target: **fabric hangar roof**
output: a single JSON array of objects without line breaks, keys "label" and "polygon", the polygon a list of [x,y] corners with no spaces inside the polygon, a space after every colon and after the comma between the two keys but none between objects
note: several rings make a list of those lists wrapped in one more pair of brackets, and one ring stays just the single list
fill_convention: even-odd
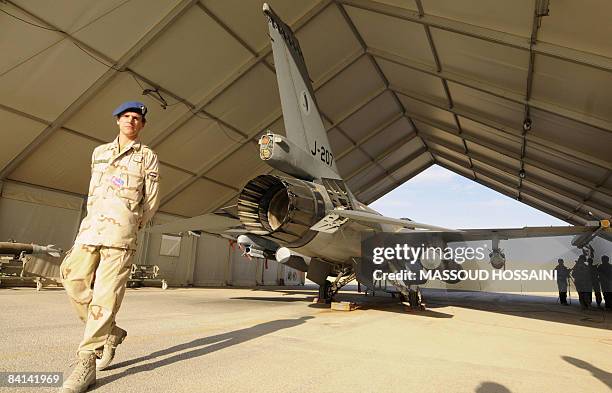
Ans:
[{"label": "fabric hangar roof", "polygon": [[[268,1],[297,34],[341,174],[360,201],[369,204],[432,165],[438,165],[570,223],[579,224],[612,216],[612,25],[609,20],[612,3],[604,0],[564,1],[520,0],[515,1],[487,0],[457,1],[433,0],[322,0]],[[90,155],[95,146],[111,141],[118,131],[110,112],[122,101],[135,99],[145,102],[150,109],[141,140],[158,152],[162,174],[161,211],[190,218],[232,204],[244,183],[256,175],[274,172],[258,155],[257,138],[267,130],[285,133],[268,33],[261,1],[181,0],[59,0],[51,2],[0,1],[0,163],[0,180],[14,181],[86,196],[90,172]]]}]

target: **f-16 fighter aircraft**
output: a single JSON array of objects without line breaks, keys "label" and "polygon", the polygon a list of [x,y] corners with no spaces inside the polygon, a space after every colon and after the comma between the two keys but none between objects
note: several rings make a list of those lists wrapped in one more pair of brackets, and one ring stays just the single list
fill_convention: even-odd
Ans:
[{"label": "f-16 fighter aircraft", "polygon": [[[415,246],[445,247],[450,242],[481,240],[492,240],[491,264],[496,268],[503,268],[506,259],[499,247],[499,240],[514,238],[577,235],[575,245],[581,247],[597,235],[605,235],[608,239],[612,238],[608,221],[594,222],[592,226],[540,227],[513,229],[491,229],[455,230],[402,219],[385,217],[358,201],[342,180],[320,114],[299,43],[289,27],[265,3],[262,10],[267,17],[285,126],[286,136],[268,132],[259,139],[260,159],[288,176],[262,175],[249,181],[239,193],[236,214],[212,213],[151,228],[151,232],[175,233],[180,231],[195,230],[236,239],[248,256],[272,259],[307,273],[307,277],[320,286],[319,299],[328,300],[345,284],[354,279],[370,288],[374,287],[371,264],[361,258],[361,242],[363,233],[400,233],[414,239]],[[414,303],[414,282],[395,280],[393,284],[402,297]],[[422,266],[440,265],[440,260],[427,261],[422,258]],[[404,266],[390,266],[391,271],[401,270]],[[335,276],[334,282],[327,279],[331,276]]]}]

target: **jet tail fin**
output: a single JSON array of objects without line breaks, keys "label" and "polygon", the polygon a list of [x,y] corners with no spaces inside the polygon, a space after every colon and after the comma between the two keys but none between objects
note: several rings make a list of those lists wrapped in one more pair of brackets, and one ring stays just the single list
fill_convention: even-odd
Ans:
[{"label": "jet tail fin", "polygon": [[299,43],[290,28],[277,16],[269,5],[264,2],[263,11],[269,21],[269,28],[284,121],[289,146],[303,151],[295,154],[289,152],[295,158],[300,157],[297,164],[308,169],[309,177],[314,178],[331,177],[341,179],[336,164],[319,111]]}]

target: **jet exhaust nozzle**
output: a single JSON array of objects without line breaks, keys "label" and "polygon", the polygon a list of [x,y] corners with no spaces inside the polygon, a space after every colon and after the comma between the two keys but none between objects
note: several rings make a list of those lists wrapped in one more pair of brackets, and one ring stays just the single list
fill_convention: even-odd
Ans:
[{"label": "jet exhaust nozzle", "polygon": [[298,247],[307,243],[317,234],[309,229],[325,216],[325,203],[323,197],[314,184],[303,180],[286,178],[270,175],[261,175],[247,183],[241,192],[238,199],[238,215],[242,223],[250,232],[274,241],[279,244],[294,247]]}]

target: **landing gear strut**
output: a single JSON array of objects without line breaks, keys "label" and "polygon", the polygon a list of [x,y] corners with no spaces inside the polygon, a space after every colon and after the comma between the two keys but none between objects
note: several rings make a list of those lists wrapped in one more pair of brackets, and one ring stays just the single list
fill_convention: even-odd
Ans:
[{"label": "landing gear strut", "polygon": [[327,280],[323,283],[324,284],[319,286],[318,301],[318,303],[323,303],[327,304],[331,303],[334,292],[332,287],[332,283],[328,280]]},{"label": "landing gear strut", "polygon": [[337,294],[340,289],[351,281],[355,279],[356,274],[350,270],[345,270],[340,272],[333,283],[328,280],[326,280],[324,284],[319,286],[319,296],[318,298],[320,303],[330,303],[335,295]]},{"label": "landing gear strut", "polygon": [[399,293],[401,302],[408,302],[411,310],[423,310],[426,308],[422,302],[422,295],[420,290],[418,287],[415,289],[408,289],[408,297],[403,293]]}]

